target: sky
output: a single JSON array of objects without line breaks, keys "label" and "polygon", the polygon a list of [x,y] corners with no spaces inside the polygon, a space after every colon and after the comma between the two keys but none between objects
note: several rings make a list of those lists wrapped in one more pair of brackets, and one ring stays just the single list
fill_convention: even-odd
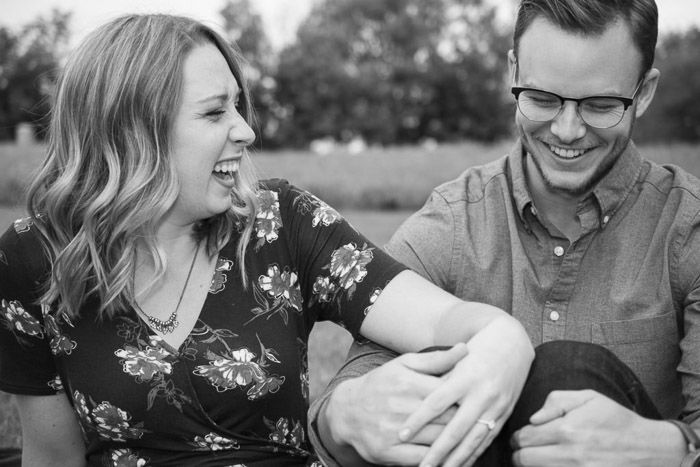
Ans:
[{"label": "sky", "polygon": [[[71,26],[71,43],[75,44],[94,28],[122,14],[137,12],[158,12],[178,14],[190,16],[216,28],[221,22],[218,13],[226,0],[0,0],[0,25],[16,28],[30,21],[39,15],[47,15],[53,7],[73,12]],[[274,47],[279,49],[293,40],[299,22],[307,15],[315,0],[250,0],[254,7],[260,12],[268,35]],[[658,0],[660,33],[696,26],[700,27],[700,0]]]}]

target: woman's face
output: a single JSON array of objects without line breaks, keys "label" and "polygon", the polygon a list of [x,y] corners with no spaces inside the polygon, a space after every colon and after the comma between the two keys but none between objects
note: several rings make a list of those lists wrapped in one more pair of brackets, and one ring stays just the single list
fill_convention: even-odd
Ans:
[{"label": "woman's face", "polygon": [[237,173],[244,148],[253,142],[255,134],[239,112],[238,104],[240,89],[224,57],[212,43],[195,47],[184,60],[181,100],[174,119],[171,137],[171,158],[179,178],[180,188],[179,195],[170,213],[170,220],[186,224],[207,218],[226,211],[231,207],[231,188],[236,184]]}]

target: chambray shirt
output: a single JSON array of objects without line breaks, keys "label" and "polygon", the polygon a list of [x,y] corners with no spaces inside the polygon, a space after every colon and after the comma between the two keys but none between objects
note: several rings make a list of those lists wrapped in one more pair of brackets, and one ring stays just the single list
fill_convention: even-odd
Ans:
[{"label": "chambray shirt", "polygon": [[[534,345],[564,339],[596,343],[608,348],[636,373],[664,418],[679,417],[700,429],[700,181],[676,166],[664,166],[642,159],[632,142],[616,163],[576,210],[581,226],[579,236],[571,242],[538,213],[527,188],[523,168],[523,149],[519,143],[509,155],[486,165],[468,169],[460,177],[436,188],[424,206],[400,227],[386,247],[390,254],[442,288],[463,299],[488,303],[508,311],[524,325]],[[387,360],[388,356],[376,347],[354,345],[351,358],[323,396],[313,406],[310,415],[312,423],[329,392],[342,380],[359,375]]]}]

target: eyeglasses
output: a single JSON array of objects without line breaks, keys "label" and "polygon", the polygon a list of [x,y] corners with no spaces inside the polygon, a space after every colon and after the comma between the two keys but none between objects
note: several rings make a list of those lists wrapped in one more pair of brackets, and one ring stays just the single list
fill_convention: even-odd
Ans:
[{"label": "eyeglasses", "polygon": [[577,113],[586,124],[594,128],[603,129],[614,127],[622,121],[625,112],[633,103],[645,79],[641,79],[638,84],[631,98],[615,96],[592,96],[581,98],[564,97],[554,93],[526,87],[512,87],[511,92],[515,97],[519,111],[528,119],[535,122],[546,122],[554,119],[561,111],[566,101],[574,101],[577,105]]}]

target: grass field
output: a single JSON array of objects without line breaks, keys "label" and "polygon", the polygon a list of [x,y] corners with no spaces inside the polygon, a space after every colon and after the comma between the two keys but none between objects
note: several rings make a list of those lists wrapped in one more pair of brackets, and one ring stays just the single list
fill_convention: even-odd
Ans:
[{"label": "grass field", "polygon": [[[359,155],[338,154],[321,157],[304,152],[291,152],[256,154],[254,159],[262,177],[284,177],[297,185],[310,190],[340,210],[353,225],[379,245],[385,243],[396,228],[411,212],[421,206],[433,187],[456,176],[468,167],[495,159],[508,151],[510,143],[487,145],[472,143],[440,145],[433,151],[417,147],[370,149]],[[4,230],[11,220],[22,215],[22,209],[13,207],[22,196],[30,172],[36,167],[43,156],[43,147],[38,145],[26,148],[0,144],[0,227]],[[351,339],[347,332],[330,323],[318,323],[309,342],[311,381],[311,398],[316,397],[343,361]],[[700,145],[668,144],[641,147],[641,152],[654,161],[679,165],[700,178]],[[19,441],[19,431],[15,413],[6,394],[0,393],[0,447],[16,445]],[[393,211],[377,211],[389,208]]]},{"label": "grass field", "polygon": [[[443,144],[432,150],[419,147],[370,148],[361,154],[350,155],[341,151],[324,157],[301,151],[283,151],[272,153],[254,153],[253,158],[262,178],[277,177],[286,178],[298,186],[308,189],[336,208],[343,209],[397,209],[414,210],[421,206],[433,187],[456,176],[469,166],[478,165],[492,160],[504,154],[510,149],[512,142],[487,145],[478,143]],[[38,166],[43,157],[44,147],[39,145],[20,148],[14,145],[0,144],[0,204],[13,204],[20,200],[30,172]],[[647,145],[640,149],[645,156],[658,162],[677,164],[700,178],[700,146],[688,144]]]}]

